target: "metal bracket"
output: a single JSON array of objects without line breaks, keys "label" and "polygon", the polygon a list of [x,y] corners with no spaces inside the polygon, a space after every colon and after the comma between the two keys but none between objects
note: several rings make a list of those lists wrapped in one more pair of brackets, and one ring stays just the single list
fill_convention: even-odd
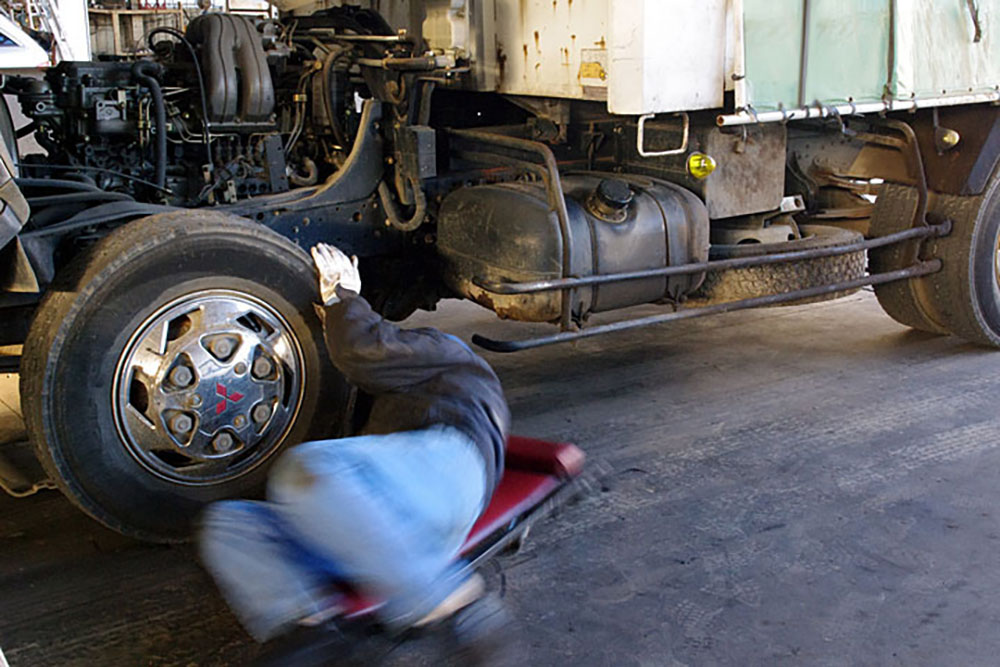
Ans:
[{"label": "metal bracket", "polygon": [[637,137],[637,148],[638,154],[642,157],[656,157],[681,154],[686,152],[688,148],[690,124],[689,115],[685,112],[681,112],[673,115],[682,117],[683,124],[681,145],[679,148],[662,151],[646,151],[644,134],[646,121],[655,117],[655,114],[647,114],[640,116],[638,120]]}]

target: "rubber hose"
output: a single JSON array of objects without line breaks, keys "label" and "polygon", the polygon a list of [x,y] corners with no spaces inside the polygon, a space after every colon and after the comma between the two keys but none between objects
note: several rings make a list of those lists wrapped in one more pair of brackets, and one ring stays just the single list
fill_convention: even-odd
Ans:
[{"label": "rubber hose", "polygon": [[318,178],[318,169],[314,161],[307,157],[302,159],[302,164],[305,168],[306,172],[303,176],[294,170],[289,176],[289,181],[296,186],[307,186],[315,184]]},{"label": "rubber hose", "polygon": [[134,199],[129,195],[124,193],[99,191],[85,191],[64,194],[52,195],[46,195],[35,197],[28,197],[27,200],[32,207],[99,201],[105,202],[116,201],[129,201]]},{"label": "rubber hose", "polygon": [[20,177],[15,179],[16,184],[22,189],[27,188],[62,189],[77,192],[88,192],[101,191],[94,185],[81,181],[62,179],[36,178],[22,178]]},{"label": "rubber hose", "polygon": [[148,89],[153,100],[156,128],[156,176],[154,181],[159,188],[165,188],[166,180],[167,152],[167,128],[165,104],[160,84],[153,75],[159,74],[159,66],[150,62],[138,62],[134,66],[132,71],[137,80]]},{"label": "rubber hose", "polygon": [[324,108],[329,119],[335,138],[342,146],[346,145],[346,136],[334,114],[334,97],[337,93],[335,80],[336,76],[335,63],[344,55],[351,50],[347,47],[333,47],[324,62],[323,73]]},{"label": "rubber hose", "polygon": [[213,166],[213,158],[211,148],[211,137],[209,127],[209,116],[206,91],[202,67],[195,49],[182,31],[166,26],[161,26],[152,30],[147,36],[147,41],[150,51],[155,52],[152,38],[158,34],[167,34],[179,40],[187,49],[191,57],[198,80],[201,106],[202,110],[202,123],[206,154],[206,164],[211,170]]},{"label": "rubber hose", "polygon": [[406,232],[416,230],[422,223],[426,214],[427,204],[426,197],[422,190],[419,180],[415,179],[409,179],[415,201],[415,209],[413,214],[408,220],[403,220],[393,201],[389,186],[384,179],[379,183],[378,194],[391,225],[397,229]]}]

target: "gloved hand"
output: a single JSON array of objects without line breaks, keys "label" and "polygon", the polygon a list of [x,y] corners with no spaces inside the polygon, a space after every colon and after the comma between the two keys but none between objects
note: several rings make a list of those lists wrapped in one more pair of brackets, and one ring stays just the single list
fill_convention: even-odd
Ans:
[{"label": "gloved hand", "polygon": [[361,290],[361,280],[358,268],[358,260],[356,256],[350,257],[334,246],[321,243],[312,248],[311,253],[319,274],[319,284],[321,296],[324,304],[328,306],[336,303],[340,300],[336,293],[336,287],[341,287],[359,294]]}]

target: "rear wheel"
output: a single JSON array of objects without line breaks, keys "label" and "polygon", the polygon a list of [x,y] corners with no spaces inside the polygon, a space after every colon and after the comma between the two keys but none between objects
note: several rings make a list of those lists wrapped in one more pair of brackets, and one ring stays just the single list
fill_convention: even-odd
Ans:
[{"label": "rear wheel", "polygon": [[[874,291],[883,310],[896,321],[912,328],[930,333],[943,334],[949,333],[942,325],[934,320],[928,309],[929,297],[924,292],[930,285],[921,279],[910,279],[875,286]],[[913,188],[896,184],[885,183],[881,188],[871,220],[870,235],[874,237],[883,236],[911,228],[917,208],[917,191]],[[869,260],[872,273],[888,272],[905,268],[916,256],[919,240],[875,249],[870,252]]]},{"label": "rear wheel", "polygon": [[[880,303],[890,316],[912,327],[936,333],[951,333],[972,342],[1000,348],[1000,172],[994,174],[984,192],[975,196],[946,195],[931,193],[927,216],[953,222],[949,236],[927,240],[925,255],[942,259],[942,270],[930,275],[881,286],[876,290]],[[915,198],[916,192],[902,186],[888,186],[887,190],[879,195],[880,202],[886,197],[879,226],[875,225],[880,216],[878,205],[873,220],[873,234],[882,234],[910,227],[912,216],[891,218],[887,213],[895,209],[893,199]],[[901,246],[896,250],[886,249],[872,255],[872,267],[881,271],[901,268],[907,259]]]},{"label": "rear wheel", "polygon": [[71,500],[99,521],[121,532],[150,540],[184,539],[193,517],[204,504],[224,497],[253,494],[261,487],[267,467],[281,447],[311,438],[337,435],[346,418],[347,385],[328,361],[319,324],[313,312],[315,278],[309,259],[297,246],[257,224],[215,212],[187,211],[149,217],[129,224],[112,233],[66,271],[43,301],[23,351],[21,392],[28,429],[40,460]]}]

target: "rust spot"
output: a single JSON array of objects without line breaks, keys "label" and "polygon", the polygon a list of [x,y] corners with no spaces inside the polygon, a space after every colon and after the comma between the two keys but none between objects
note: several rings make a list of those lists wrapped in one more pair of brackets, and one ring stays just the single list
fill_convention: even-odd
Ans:
[{"label": "rust spot", "polygon": [[505,68],[507,57],[502,48],[498,46],[496,55],[499,69],[499,79],[503,81],[505,74]]},{"label": "rust spot", "polygon": [[541,66],[540,62],[535,64],[535,70],[537,71]]},{"label": "rust spot", "polygon": [[484,290],[471,281],[463,277],[457,277],[457,284],[458,290],[474,301],[494,312],[502,319],[508,319],[518,321],[541,322],[556,322],[559,316],[558,300],[544,297],[540,298],[536,295],[524,295],[508,296],[494,295]]},{"label": "rust spot", "polygon": [[558,0],[553,0],[552,4],[554,13],[557,10]]},{"label": "rust spot", "polygon": [[568,7],[571,8],[573,3],[573,0],[568,0]]},{"label": "rust spot", "polygon": [[523,44],[523,53],[526,59],[527,59],[528,55],[528,46],[525,42],[525,44]]},{"label": "rust spot", "polygon": [[538,30],[534,31],[534,39],[536,47],[537,48],[535,49],[540,51],[540,35]]},{"label": "rust spot", "polygon": [[595,45],[601,48],[606,48],[606,41],[604,37],[605,36],[602,36],[599,41],[595,42]]}]

